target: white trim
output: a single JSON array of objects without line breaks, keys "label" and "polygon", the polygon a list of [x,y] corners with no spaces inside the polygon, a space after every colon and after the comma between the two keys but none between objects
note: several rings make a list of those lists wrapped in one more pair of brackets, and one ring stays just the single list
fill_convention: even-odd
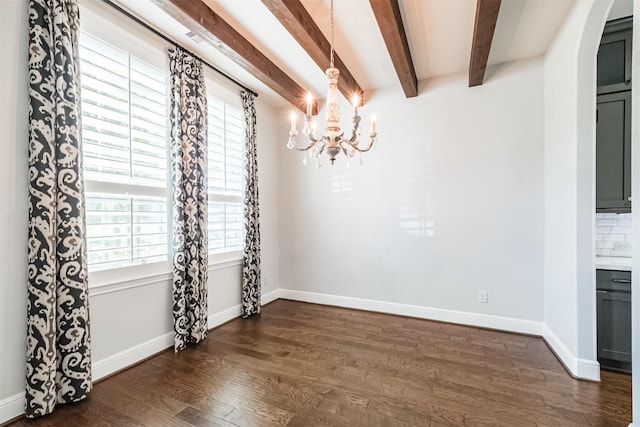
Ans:
[{"label": "white trim", "polygon": [[16,394],[0,400],[0,424],[1,424],[24,414],[25,406],[25,393],[21,392]]},{"label": "white trim", "polygon": [[280,293],[281,289],[277,289],[273,290],[261,295],[261,305],[265,305],[274,301],[280,298],[281,298]]},{"label": "white trim", "polygon": [[543,326],[542,336],[570,373],[577,378],[595,381],[600,381],[600,367],[599,362],[586,359],[578,359],[573,353],[551,329],[545,324]]},{"label": "white trim", "polygon": [[413,305],[358,298],[308,292],[285,289],[280,289],[280,298],[343,307],[386,313],[473,326],[536,335],[541,335],[543,323],[539,322],[521,319],[473,313]]},{"label": "white trim", "polygon": [[105,358],[92,364],[92,372],[93,382],[139,362],[155,354],[173,346],[174,340],[174,336],[173,332],[169,332],[140,344]]},{"label": "white trim", "polygon": [[574,375],[578,378],[594,381],[600,381],[600,363],[596,360],[583,359],[577,358],[577,371]]},{"label": "white trim", "polygon": [[[167,333],[93,363],[92,370],[92,376],[94,381],[98,380],[141,361],[155,354],[173,346],[174,340],[174,335],[172,331]],[[208,325],[210,329],[214,328],[231,320],[240,316],[241,312],[241,305],[239,304],[208,316]],[[279,290],[275,290],[262,295],[263,305],[279,298]]]},{"label": "white trim", "polygon": [[[107,282],[90,285],[89,290],[89,294],[91,297],[120,291],[132,288],[167,282],[171,281],[173,277],[173,272],[163,272],[163,273],[140,277],[133,278],[124,280],[120,279],[114,282]],[[209,264],[209,271],[218,270],[235,266],[242,265],[242,258],[237,258],[233,258],[221,259]],[[90,272],[90,277],[93,275]]]},{"label": "white trim", "polygon": [[150,276],[126,280],[121,280],[115,283],[104,284],[91,286],[89,289],[89,293],[90,297],[116,292],[132,288],[156,284],[170,281],[173,277],[173,273],[162,273]]},{"label": "white trim", "polygon": [[521,319],[481,314],[421,306],[342,296],[285,289],[279,289],[279,298],[378,312],[453,323],[505,331],[542,336],[571,374],[577,378],[596,381],[600,381],[600,365],[596,360],[579,359],[574,355],[545,323]]},{"label": "white trim", "polygon": [[241,305],[237,304],[220,312],[209,314],[208,319],[208,325],[209,329],[212,329],[231,320],[240,316],[241,314]]},{"label": "white trim", "polygon": [[[212,329],[238,317],[241,315],[241,304],[237,304],[220,312],[208,315],[208,325],[209,329]],[[261,303],[264,305],[269,303],[279,298],[279,289],[277,289],[262,295],[261,299]]]},{"label": "white trim", "polygon": [[544,324],[542,336],[553,351],[571,373],[575,375],[577,371],[577,359],[574,355],[559,337],[545,324]]},{"label": "white trim", "polygon": [[160,280],[159,278],[164,275],[168,275],[172,274],[172,270],[170,260],[168,260],[145,264],[137,264],[119,268],[96,271],[89,271],[89,286],[90,292],[95,289],[104,288],[113,288],[118,290],[121,284],[124,289],[135,286],[134,283],[140,283],[140,286]]},{"label": "white trim", "polygon": [[234,266],[242,265],[242,258],[232,258],[230,259],[217,261],[214,263],[209,263],[209,269],[210,271],[223,269],[226,268]]}]

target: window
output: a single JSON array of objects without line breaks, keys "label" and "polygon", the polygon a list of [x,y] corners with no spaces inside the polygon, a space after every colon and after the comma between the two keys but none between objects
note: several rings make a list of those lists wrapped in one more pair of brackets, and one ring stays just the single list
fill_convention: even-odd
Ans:
[{"label": "window", "polygon": [[[169,146],[168,45],[145,32],[129,25],[128,21],[119,21],[119,15],[99,9],[83,8],[83,27],[80,36],[80,62],[82,93],[82,128],[86,201],[88,261],[92,284],[96,286],[127,280],[135,280],[170,272],[172,219],[170,200]],[[244,120],[240,97],[235,86],[228,86],[205,68],[208,103],[208,194],[209,198],[208,241],[212,262],[236,260],[244,243]]]},{"label": "window", "polygon": [[238,251],[242,249],[244,238],[244,208],[243,204],[244,180],[244,121],[242,109],[225,102],[211,93],[220,89],[214,82],[207,80],[208,100],[208,190],[209,202],[208,227],[209,233],[208,237],[209,253]]},{"label": "window", "polygon": [[80,39],[80,52],[82,95],[82,128],[86,198],[88,262],[90,272],[168,260],[169,250],[169,222],[167,193],[168,175],[167,72],[140,59],[134,55],[82,31]]}]

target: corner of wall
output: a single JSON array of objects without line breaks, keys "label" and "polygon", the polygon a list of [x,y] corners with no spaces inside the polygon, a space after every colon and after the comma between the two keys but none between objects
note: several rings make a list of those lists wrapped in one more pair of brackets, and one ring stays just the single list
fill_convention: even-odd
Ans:
[{"label": "corner of wall", "polygon": [[579,378],[596,379],[599,375],[596,357],[595,315],[594,218],[594,175],[593,156],[595,141],[595,58],[602,30],[611,2],[591,0],[575,3],[545,57],[545,179],[544,308],[545,339],[570,372]]},{"label": "corner of wall", "polygon": [[546,323],[542,325],[542,337],[559,360],[571,375],[577,378],[582,379],[596,381],[600,381],[600,364],[596,361],[585,359],[579,359],[549,327]]}]

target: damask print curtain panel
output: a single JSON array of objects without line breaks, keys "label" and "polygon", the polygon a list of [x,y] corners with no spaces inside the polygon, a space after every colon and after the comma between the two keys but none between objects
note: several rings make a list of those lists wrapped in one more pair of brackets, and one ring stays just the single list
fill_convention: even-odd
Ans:
[{"label": "damask print curtain panel", "polygon": [[177,47],[169,51],[170,67],[170,91],[171,161],[173,192],[173,244],[174,248],[173,263],[174,272],[173,289],[174,348],[176,352],[185,348],[188,343],[197,343],[205,339],[208,333],[207,316],[208,240],[207,235],[208,207],[207,184],[207,108],[206,89],[201,61],[181,48]]},{"label": "damask print curtain panel", "polygon": [[91,371],[84,190],[82,171],[80,92],[78,50],[79,15],[76,0],[31,0],[29,4],[29,161],[28,166],[29,182],[28,291],[27,320],[26,417],[42,416],[53,411],[57,403],[73,402],[85,398],[92,387]]},{"label": "damask print curtain panel", "polygon": [[256,125],[255,94],[243,90],[242,96],[245,124],[245,153],[246,157],[245,170],[245,195],[244,204],[245,226],[245,241],[243,255],[242,298],[241,311],[242,317],[246,318],[261,311],[261,283],[260,260],[260,236],[258,178],[257,158]]}]

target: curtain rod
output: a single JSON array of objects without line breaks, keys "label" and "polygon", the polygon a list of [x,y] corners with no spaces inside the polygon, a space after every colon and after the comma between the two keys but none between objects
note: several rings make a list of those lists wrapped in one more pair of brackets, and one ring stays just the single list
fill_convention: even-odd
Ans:
[{"label": "curtain rod", "polygon": [[184,50],[210,68],[219,74],[243,89],[251,93],[256,97],[258,97],[258,93],[249,88],[240,82],[214,66],[191,51],[149,25],[123,8],[109,0],[103,0],[103,2],[110,6],[145,28],[153,33],[167,42]]}]

